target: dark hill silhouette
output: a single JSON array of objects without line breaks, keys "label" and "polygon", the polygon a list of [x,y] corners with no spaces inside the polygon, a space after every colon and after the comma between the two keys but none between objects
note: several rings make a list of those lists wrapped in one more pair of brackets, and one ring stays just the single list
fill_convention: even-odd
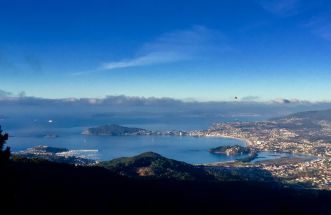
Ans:
[{"label": "dark hill silhouette", "polygon": [[331,192],[309,190],[301,191],[285,188],[271,186],[267,183],[247,181],[221,182],[201,181],[197,180],[185,181],[159,179],[131,178],[119,175],[101,167],[78,167],[66,164],[61,164],[35,159],[29,160],[21,159],[16,161],[11,161],[6,169],[2,169],[0,176],[2,183],[6,185],[2,187],[2,194],[7,199],[1,202],[13,212],[37,212],[44,213],[49,210],[55,213],[71,212],[78,213],[109,214],[239,214],[281,214],[285,213],[298,214],[322,214],[330,211]]},{"label": "dark hill silhouette", "polygon": [[9,158],[11,153],[10,152],[10,147],[6,146],[6,149],[5,146],[6,142],[8,139],[8,134],[6,133],[3,134],[3,132],[1,128],[1,125],[0,127],[0,167],[6,164]]},{"label": "dark hill silhouette", "polygon": [[154,178],[172,179],[185,180],[214,180],[214,177],[201,168],[193,166],[189,164],[182,162],[166,158],[156,153],[152,152],[148,152],[132,157],[128,157],[120,158],[109,161],[101,162],[99,165],[119,174],[133,177],[142,176]]}]

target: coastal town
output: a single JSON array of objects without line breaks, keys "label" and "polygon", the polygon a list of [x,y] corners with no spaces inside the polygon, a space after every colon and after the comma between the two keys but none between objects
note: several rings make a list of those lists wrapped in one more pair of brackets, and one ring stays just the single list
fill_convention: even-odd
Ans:
[{"label": "coastal town", "polygon": [[292,155],[304,155],[296,157],[287,157],[265,161],[244,163],[239,162],[211,164],[214,166],[227,167],[237,166],[250,168],[254,167],[263,169],[269,171],[274,176],[289,184],[306,187],[331,190],[331,146],[330,142],[331,130],[331,125],[330,121],[311,120],[307,121],[307,118],[293,116],[284,118],[262,122],[242,122],[216,123],[209,129],[205,131],[196,131],[190,132],[189,136],[199,136],[222,137],[238,138],[244,140],[250,149],[260,152],[271,152],[288,153]]}]

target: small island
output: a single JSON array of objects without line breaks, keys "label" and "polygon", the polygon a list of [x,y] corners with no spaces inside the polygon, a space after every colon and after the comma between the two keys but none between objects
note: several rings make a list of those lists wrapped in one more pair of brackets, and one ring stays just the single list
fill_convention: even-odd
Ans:
[{"label": "small island", "polygon": [[245,155],[249,154],[251,153],[251,149],[243,146],[237,145],[233,145],[235,146],[221,146],[214,148],[210,149],[209,152],[216,154],[224,154],[228,156]]},{"label": "small island", "polygon": [[219,154],[223,154],[228,156],[232,156],[245,155],[245,157],[236,159],[236,161],[245,162],[250,162],[255,159],[258,155],[258,153],[250,148],[238,145],[233,145],[235,146],[220,146],[209,150],[210,153]]}]

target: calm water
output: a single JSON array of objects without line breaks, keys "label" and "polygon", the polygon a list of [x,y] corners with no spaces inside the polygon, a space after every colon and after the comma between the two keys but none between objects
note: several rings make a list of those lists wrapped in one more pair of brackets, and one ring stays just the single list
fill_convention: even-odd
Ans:
[{"label": "calm water", "polygon": [[82,150],[94,150],[85,152],[91,158],[99,160],[108,160],[125,156],[133,156],[143,152],[152,151],[160,154],[166,157],[194,164],[203,163],[207,163],[233,160],[241,156],[227,156],[211,154],[207,151],[211,148],[223,145],[236,145],[234,144],[244,145],[244,142],[236,139],[204,137],[199,138],[195,137],[160,136],[95,136],[73,135],[68,135],[56,138],[30,137],[12,137],[8,142],[13,151],[19,151],[31,147],[39,145],[45,145],[54,147],[67,148],[78,154],[82,152]]},{"label": "calm water", "polygon": [[[98,119],[88,120],[64,117],[52,117],[46,118],[26,116],[22,117],[10,118],[2,122],[4,130],[14,137],[9,138],[8,144],[15,152],[39,145],[45,145],[55,147],[65,148],[72,150],[73,154],[99,160],[108,160],[125,156],[133,156],[144,152],[151,151],[158,153],[166,157],[194,164],[201,163],[207,163],[233,160],[240,157],[232,157],[208,153],[208,149],[223,145],[244,145],[244,142],[236,139],[216,138],[177,137],[173,136],[121,136],[117,137],[111,136],[89,136],[79,135],[84,128],[97,125],[113,123],[131,127],[138,127],[153,130],[165,130],[180,129],[184,130],[201,129],[206,129],[214,122],[220,121],[217,119],[180,119],[168,119],[163,117],[162,120],[153,121],[144,119],[134,120],[130,118],[122,118],[118,119],[113,117],[109,119],[102,118]],[[58,134],[59,138],[44,138],[45,134]],[[51,118],[52,123],[48,123]],[[94,150],[92,151],[83,151],[85,150]]]},{"label": "calm water", "polygon": [[[47,118],[43,119],[26,118],[22,118],[2,120],[3,129],[11,135],[8,144],[14,152],[20,151],[32,147],[39,145],[43,145],[69,149],[73,155],[81,156],[98,160],[109,160],[125,156],[133,156],[144,152],[151,151],[158,153],[166,157],[194,164],[230,161],[243,157],[241,156],[229,156],[212,154],[207,151],[211,148],[226,145],[244,145],[243,141],[235,139],[206,137],[199,137],[153,136],[121,136],[117,137],[109,136],[86,136],[79,134],[84,128],[94,126],[90,124],[87,127],[84,120],[76,120],[68,118],[50,118],[54,123],[49,123]],[[128,126],[139,127],[154,130],[164,130],[181,129],[185,130],[198,129],[208,129],[207,122],[212,123],[207,120],[203,123],[198,123],[191,120],[179,120],[164,124],[156,123],[129,123],[121,125]],[[273,159],[286,156],[283,153],[261,152],[257,160],[264,160]],[[58,134],[59,138],[44,138],[45,134]],[[96,126],[107,122],[95,121]]]},{"label": "calm water", "polygon": [[[76,134],[78,135],[68,135],[55,138],[31,137],[11,137],[7,144],[13,149],[11,150],[15,152],[39,145],[45,145],[49,146],[69,149],[71,154],[97,160],[109,160],[121,157],[133,156],[144,152],[151,151],[158,153],[166,157],[193,164],[197,164],[230,161],[244,157],[242,156],[232,156],[218,155],[207,152],[211,148],[224,145],[246,145],[243,141],[235,139],[210,137],[188,137],[166,136],[87,136]],[[298,156],[285,153],[265,152],[261,152],[257,158],[252,162],[279,158],[281,157]]]}]

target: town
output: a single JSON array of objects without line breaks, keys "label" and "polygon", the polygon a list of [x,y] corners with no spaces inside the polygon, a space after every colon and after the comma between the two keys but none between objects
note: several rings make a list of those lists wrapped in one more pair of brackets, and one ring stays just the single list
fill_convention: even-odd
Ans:
[{"label": "town", "polygon": [[330,142],[331,132],[331,125],[330,121],[312,119],[296,115],[262,122],[242,122],[216,123],[209,129],[205,131],[194,131],[189,134],[193,136],[229,137],[243,139],[246,143],[247,147],[260,152],[278,152],[302,155],[306,155],[303,157],[288,157],[266,161],[244,163],[240,162],[211,164],[224,167],[226,166],[257,167],[269,171],[272,175],[281,179],[287,183],[299,186],[321,189],[331,189],[331,146]]}]

